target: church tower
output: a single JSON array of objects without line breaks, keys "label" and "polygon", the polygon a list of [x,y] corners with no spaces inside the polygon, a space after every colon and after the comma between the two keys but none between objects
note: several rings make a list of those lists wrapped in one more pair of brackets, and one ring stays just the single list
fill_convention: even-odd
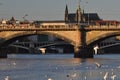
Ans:
[{"label": "church tower", "polygon": [[66,4],[65,15],[65,19],[64,19],[66,23],[68,20],[68,6]]},{"label": "church tower", "polygon": [[80,4],[80,0],[79,0],[78,7],[76,13],[76,20],[77,22],[81,22],[82,20],[82,14]]}]

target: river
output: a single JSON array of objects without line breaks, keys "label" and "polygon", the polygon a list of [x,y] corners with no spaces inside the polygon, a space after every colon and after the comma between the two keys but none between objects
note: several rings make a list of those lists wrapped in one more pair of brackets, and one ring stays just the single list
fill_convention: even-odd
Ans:
[{"label": "river", "polygon": [[7,56],[9,57],[6,59],[0,59],[0,80],[5,80],[5,79],[8,75],[9,80],[105,80],[106,77],[106,80],[120,80],[120,56],[119,54],[95,55],[93,59],[85,59],[73,58],[73,54],[52,54],[38,55],[18,54],[20,55],[12,54]]}]

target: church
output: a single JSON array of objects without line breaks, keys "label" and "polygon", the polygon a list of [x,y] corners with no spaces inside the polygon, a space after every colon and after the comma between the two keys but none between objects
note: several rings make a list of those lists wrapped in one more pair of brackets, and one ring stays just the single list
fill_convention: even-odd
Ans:
[{"label": "church", "polygon": [[75,13],[69,13],[68,7],[66,4],[65,13],[65,17],[64,18],[65,22],[76,23],[77,22],[78,23],[79,22],[84,23],[88,23],[89,22],[90,23],[91,22],[103,20],[101,19],[100,18],[97,13],[84,13],[84,9],[82,12],[80,5],[80,2],[78,6],[78,7]]}]

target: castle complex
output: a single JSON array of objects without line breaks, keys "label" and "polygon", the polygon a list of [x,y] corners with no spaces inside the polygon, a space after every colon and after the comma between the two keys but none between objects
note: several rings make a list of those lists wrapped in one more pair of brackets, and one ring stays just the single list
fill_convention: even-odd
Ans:
[{"label": "castle complex", "polygon": [[65,19],[64,17],[65,22],[85,22],[83,23],[87,22],[90,22],[97,21],[101,20],[97,13],[84,13],[84,9],[82,12],[80,5],[80,2],[76,11],[76,13],[69,13],[68,7],[66,4],[65,13]]}]

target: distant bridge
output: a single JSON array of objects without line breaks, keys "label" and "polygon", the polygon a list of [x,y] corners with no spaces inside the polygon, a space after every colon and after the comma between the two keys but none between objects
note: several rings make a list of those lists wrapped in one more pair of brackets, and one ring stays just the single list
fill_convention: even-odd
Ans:
[{"label": "distant bridge", "polygon": [[120,45],[120,43],[110,43],[112,44],[103,45],[105,46],[100,46],[99,49],[102,49],[114,46],[119,45]]},{"label": "distant bridge", "polygon": [[[32,51],[30,49],[32,48],[36,50],[39,50],[41,48],[42,49],[43,48],[47,49],[45,48],[58,45],[62,45],[67,44],[68,46],[69,43],[62,41],[59,41],[55,42],[34,42],[36,43],[32,42],[16,42],[12,44],[9,45],[9,47],[15,47],[22,48],[27,50],[31,53],[33,53],[29,51]],[[103,43],[99,43],[98,48],[100,50],[104,49],[103,50],[105,49],[103,48],[107,48],[115,46],[120,45],[120,43],[118,42],[101,42]],[[104,44],[104,45],[103,46],[103,44]],[[99,53],[100,53],[100,52],[99,51]]]},{"label": "distant bridge", "polygon": [[[36,43],[32,42],[16,42],[12,44],[9,45],[9,47],[16,47],[28,50],[29,52],[30,53],[34,53],[32,52],[31,52],[31,48],[37,51],[38,51],[43,48],[51,47],[52,46],[63,45],[67,44],[68,46],[69,43],[62,41],[59,41],[55,42],[34,42]],[[56,49],[57,49],[57,48],[56,47]]]},{"label": "distant bridge", "polygon": [[35,35],[45,34],[48,35],[53,35],[69,43],[74,46],[74,57],[85,58],[89,58],[93,57],[93,45],[97,44],[98,42],[110,37],[116,36],[120,35],[120,24],[117,23],[111,24],[107,22],[106,25],[100,25],[94,24],[86,25],[74,23],[56,22],[46,22],[48,23],[43,22],[45,23],[41,23],[38,25],[37,26],[33,24],[32,25],[30,24],[25,25],[21,24],[11,25],[0,25],[0,38],[1,52],[0,56],[3,57],[7,55],[5,54],[4,54],[2,47],[6,46],[20,37],[24,36]]},{"label": "distant bridge", "polygon": [[35,48],[33,49],[44,48],[46,47],[58,45],[69,44],[69,43],[62,41],[58,41],[56,42],[34,42],[36,43],[32,42],[16,42],[12,44],[8,45],[10,46],[22,48],[29,50],[29,48]]},{"label": "distant bridge", "polygon": [[[8,46],[18,47],[26,49],[29,49],[30,47],[37,48],[35,49],[40,48],[45,48],[46,47],[58,45],[69,44],[69,43],[62,41],[58,41],[56,42],[34,42],[36,43],[32,42],[16,42],[12,44],[11,44]],[[105,43],[107,42],[101,42],[103,43],[99,43],[98,47],[99,46],[99,49],[102,49],[113,46],[120,45],[120,42],[116,42],[110,43],[108,45],[108,43],[104,45],[99,45]]]}]

